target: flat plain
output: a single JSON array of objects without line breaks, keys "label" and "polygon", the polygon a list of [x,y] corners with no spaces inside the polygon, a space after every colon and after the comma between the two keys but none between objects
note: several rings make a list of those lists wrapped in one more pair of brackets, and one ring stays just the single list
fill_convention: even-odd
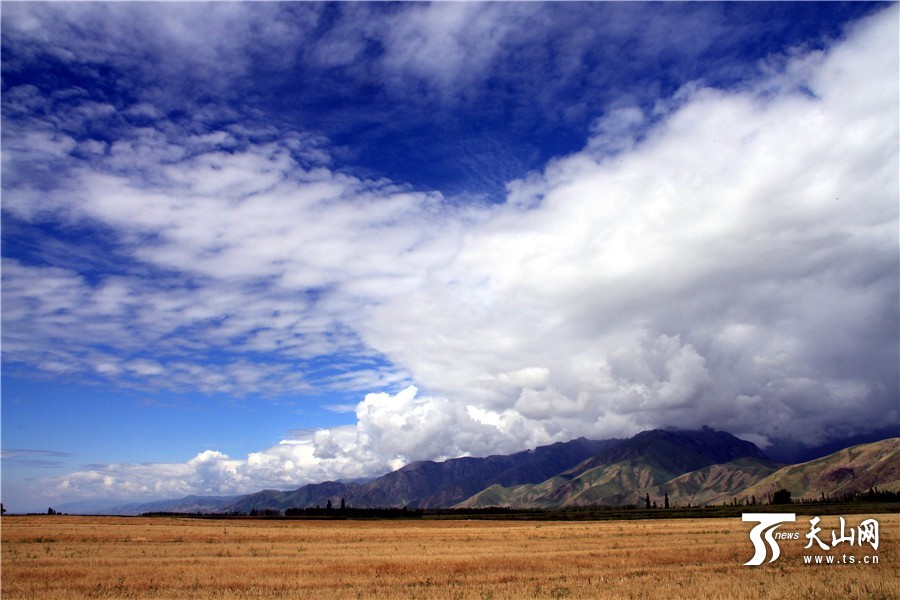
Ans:
[{"label": "flat plain", "polygon": [[[782,554],[775,562],[758,567],[744,566],[754,552],[748,534],[751,525],[737,518],[659,519],[630,521],[364,520],[327,521],[243,519],[227,520],[157,517],[3,516],[1,523],[0,593],[4,599],[30,598],[458,598],[462,599],[551,598],[900,598],[900,514],[848,515],[846,531],[872,516],[879,521],[879,546],[839,543],[828,551],[805,547],[811,526],[807,516],[781,526],[778,531],[799,533],[799,539],[780,540]],[[830,546],[832,530],[840,537],[839,517],[822,517],[818,536]],[[835,564],[805,564],[803,556],[834,557]]]}]

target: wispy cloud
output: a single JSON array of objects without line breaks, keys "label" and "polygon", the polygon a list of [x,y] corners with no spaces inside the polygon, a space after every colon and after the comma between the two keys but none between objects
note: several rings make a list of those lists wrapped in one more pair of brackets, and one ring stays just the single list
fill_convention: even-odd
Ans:
[{"label": "wispy cloud", "polygon": [[[442,211],[438,194],[414,193],[383,181],[364,180],[319,166],[303,167],[318,144],[302,136],[285,135],[276,142],[254,144],[229,132],[171,139],[160,133],[172,124],[161,122],[151,131],[135,127],[112,144],[109,154],[86,161],[68,154],[63,166],[69,181],[54,190],[36,193],[30,185],[10,186],[4,208],[21,221],[35,226],[50,218],[109,233],[91,251],[117,254],[120,273],[94,280],[77,265],[45,267],[8,259],[4,268],[5,321],[13,325],[6,339],[8,356],[34,363],[91,366],[101,375],[159,376],[170,384],[209,381],[184,355],[210,351],[273,353],[291,361],[341,352],[367,360],[374,355],[342,317],[351,305],[376,302],[381,295],[408,287],[427,265],[429,248]],[[306,388],[303,373],[287,374],[276,364],[255,370],[239,358],[227,359],[235,386],[223,382],[227,389],[260,389],[254,381],[277,381],[279,389]],[[43,158],[15,152],[6,164],[13,180]],[[85,254],[85,237],[69,239],[74,254]],[[356,380],[384,377],[369,369],[372,375],[354,374]],[[28,258],[50,258],[42,248]],[[97,347],[98,339],[115,354]],[[397,264],[404,253],[412,259]],[[43,128],[43,123],[19,125]],[[63,255],[66,241],[55,253]]]},{"label": "wispy cloud", "polygon": [[43,469],[55,469],[64,466],[66,463],[65,459],[71,456],[71,453],[47,450],[23,449],[3,449],[0,453],[0,457],[7,467],[25,467]]}]

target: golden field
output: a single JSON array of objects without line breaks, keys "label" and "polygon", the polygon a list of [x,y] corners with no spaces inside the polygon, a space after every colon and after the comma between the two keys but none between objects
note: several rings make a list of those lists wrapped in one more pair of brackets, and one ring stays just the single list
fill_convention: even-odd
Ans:
[{"label": "golden field", "polygon": [[[796,523],[784,523],[778,531],[799,532],[799,540],[780,541],[782,555],[776,562],[758,567],[742,566],[754,553],[747,533],[752,525],[735,518],[581,522],[550,521],[432,520],[373,521],[221,520],[55,516],[4,516],[1,522],[0,593],[3,599],[102,598],[516,598],[899,598],[900,514],[873,515],[880,523],[880,547],[840,544],[828,552],[804,549],[810,517],[798,516]],[[803,565],[802,555],[856,555],[858,564]],[[839,532],[838,517],[822,517],[820,538],[829,543],[832,528]],[[863,556],[878,555],[879,564],[860,564]],[[857,525],[867,515],[850,515],[846,525]]]}]

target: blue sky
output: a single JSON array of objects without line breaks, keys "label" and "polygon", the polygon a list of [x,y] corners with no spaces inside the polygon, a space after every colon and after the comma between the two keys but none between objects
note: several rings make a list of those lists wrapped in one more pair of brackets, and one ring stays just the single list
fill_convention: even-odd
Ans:
[{"label": "blue sky", "polygon": [[377,475],[413,460],[508,452],[575,437],[619,437],[655,426],[717,427],[765,445],[784,439],[814,444],[898,422],[898,13],[896,4],[840,3],[74,3],[3,4],[2,404],[3,502],[14,512],[88,499],[132,500],[294,488],[306,482]]}]

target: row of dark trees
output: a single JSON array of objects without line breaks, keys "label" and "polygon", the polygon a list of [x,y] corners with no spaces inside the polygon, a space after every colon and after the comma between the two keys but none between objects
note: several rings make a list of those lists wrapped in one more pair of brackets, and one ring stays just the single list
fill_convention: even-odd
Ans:
[{"label": "row of dark trees", "polygon": [[[823,492],[819,498],[811,498],[793,499],[790,491],[783,488],[768,494],[762,503],[762,499],[758,502],[755,496],[748,498],[735,498],[730,502],[723,503],[724,506],[755,506],[759,504],[778,505],[826,503],[875,502],[900,502],[900,491],[889,491],[879,490],[875,486],[864,492],[849,492],[834,496],[828,496]],[[644,501],[646,509],[654,509],[658,508],[656,501],[652,501],[648,492]],[[664,497],[664,508],[668,509],[670,506],[667,492]]]},{"label": "row of dark trees", "polygon": [[822,493],[819,499],[808,499],[804,498],[798,501],[805,504],[820,503],[839,503],[862,502],[873,502],[877,503],[886,502],[900,502],[900,491],[891,491],[879,490],[876,486],[870,488],[864,492],[849,492],[833,496],[829,496]]},{"label": "row of dark trees", "polygon": [[790,491],[786,489],[780,489],[769,496],[769,504],[791,504],[800,503],[804,504],[827,503],[877,502],[900,502],[900,491],[886,491],[880,490],[876,487],[873,487],[864,492],[849,492],[833,496],[829,496],[822,492],[819,498],[802,498],[798,500],[793,499]]},{"label": "row of dark trees", "polygon": [[347,506],[345,499],[341,498],[337,508],[330,498],[323,509],[320,505],[305,508],[293,507],[282,511],[275,509],[252,509],[247,516],[277,517],[281,516],[290,517],[309,517],[352,518],[394,518],[421,517],[423,513],[419,510],[410,509],[406,507],[400,508],[375,508],[371,507],[361,508],[352,508]]}]

